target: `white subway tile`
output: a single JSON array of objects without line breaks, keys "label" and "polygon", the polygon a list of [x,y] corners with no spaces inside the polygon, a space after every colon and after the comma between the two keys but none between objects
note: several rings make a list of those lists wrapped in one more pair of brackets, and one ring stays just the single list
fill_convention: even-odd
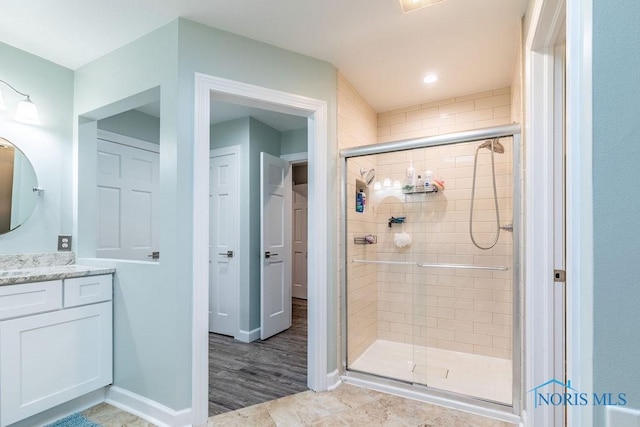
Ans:
[{"label": "white subway tile", "polygon": [[[452,104],[444,105],[439,106],[439,115],[447,115],[460,113],[475,110],[475,100],[468,100],[470,101],[458,102]],[[487,106],[483,108],[488,108]]]},{"label": "white subway tile", "polygon": [[493,344],[492,336],[473,333],[464,332],[460,331],[455,331],[455,341],[457,342],[476,345],[486,346],[491,347]]},{"label": "white subway tile", "polygon": [[474,323],[474,332],[480,334],[484,334],[494,336],[507,337],[511,337],[513,332],[511,327],[503,325],[498,325],[491,323]]},{"label": "white subway tile", "polygon": [[459,320],[438,318],[438,328],[443,329],[450,329],[458,331],[474,332],[474,323],[470,321]]},{"label": "white subway tile", "polygon": [[510,105],[511,101],[511,97],[510,94],[505,94],[501,95],[497,95],[483,98],[475,100],[475,109],[483,109]]}]

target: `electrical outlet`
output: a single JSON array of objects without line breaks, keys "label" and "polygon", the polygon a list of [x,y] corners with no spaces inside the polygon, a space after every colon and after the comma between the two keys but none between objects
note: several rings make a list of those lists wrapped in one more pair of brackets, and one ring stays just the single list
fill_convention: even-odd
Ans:
[{"label": "electrical outlet", "polygon": [[71,251],[72,236],[68,235],[59,235],[58,238],[58,251]]}]

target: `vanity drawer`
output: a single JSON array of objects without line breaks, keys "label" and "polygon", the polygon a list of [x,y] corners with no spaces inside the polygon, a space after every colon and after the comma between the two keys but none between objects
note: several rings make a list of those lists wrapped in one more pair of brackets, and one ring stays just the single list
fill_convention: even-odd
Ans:
[{"label": "vanity drawer", "polygon": [[67,279],[64,280],[64,306],[65,308],[90,304],[112,300],[112,274],[107,275],[90,276]]},{"label": "vanity drawer", "polygon": [[15,285],[0,286],[0,320],[50,311],[62,308],[62,280],[49,281],[38,282]]}]

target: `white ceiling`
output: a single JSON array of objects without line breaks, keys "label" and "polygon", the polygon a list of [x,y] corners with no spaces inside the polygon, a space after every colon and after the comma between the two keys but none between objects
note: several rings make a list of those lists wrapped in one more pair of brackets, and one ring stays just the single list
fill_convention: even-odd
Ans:
[{"label": "white ceiling", "polygon": [[[449,0],[403,15],[398,0],[85,0],[40,1],[36,0],[3,0],[0,15],[0,41],[30,52],[71,69],[75,69],[179,17],[183,17],[333,63],[376,111],[380,112],[424,102],[458,96],[510,85],[516,50],[516,34],[528,0]],[[423,76],[432,71],[441,77],[437,83],[427,86],[422,83]]]}]

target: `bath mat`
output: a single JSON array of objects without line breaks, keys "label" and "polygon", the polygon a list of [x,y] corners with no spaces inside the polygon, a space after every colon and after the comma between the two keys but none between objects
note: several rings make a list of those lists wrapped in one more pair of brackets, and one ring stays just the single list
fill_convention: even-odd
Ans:
[{"label": "bath mat", "polygon": [[88,419],[79,413],[75,413],[50,424],[44,427],[101,427],[101,425],[93,422]]}]

